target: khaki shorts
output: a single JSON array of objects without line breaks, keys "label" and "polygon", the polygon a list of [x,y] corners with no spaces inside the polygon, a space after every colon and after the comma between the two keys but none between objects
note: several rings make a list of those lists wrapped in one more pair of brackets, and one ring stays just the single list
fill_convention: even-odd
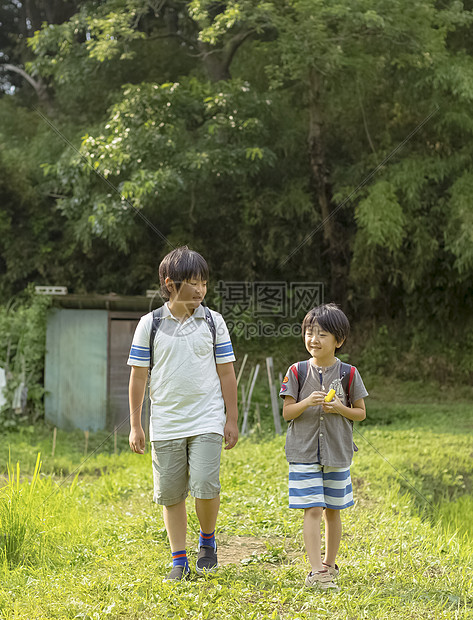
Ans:
[{"label": "khaki shorts", "polygon": [[212,499],[218,496],[220,491],[219,471],[223,437],[215,432],[201,435],[179,439],[152,442],[152,454],[154,485],[154,502],[161,505],[170,506],[185,500],[190,490],[192,496],[199,499]]}]

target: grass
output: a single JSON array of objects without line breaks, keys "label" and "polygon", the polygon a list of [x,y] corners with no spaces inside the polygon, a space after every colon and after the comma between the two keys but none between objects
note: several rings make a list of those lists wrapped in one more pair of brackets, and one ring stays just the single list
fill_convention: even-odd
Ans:
[{"label": "grass", "polygon": [[[83,435],[59,433],[55,458],[51,457],[51,433],[46,427],[2,436],[0,447],[6,455],[10,446],[12,463],[19,459],[22,470],[4,470],[5,483],[0,500],[2,508],[18,506],[10,528],[24,533],[19,553],[0,565],[0,618],[7,620],[188,618],[205,619],[231,618],[304,620],[329,617],[337,619],[473,618],[473,534],[471,530],[473,465],[472,406],[466,402],[415,402],[415,395],[396,405],[385,404],[381,387],[367,409],[383,412],[382,424],[358,427],[363,436],[355,437],[360,449],[352,467],[356,505],[343,513],[344,530],[338,562],[341,568],[340,591],[323,593],[302,586],[308,567],[303,548],[301,512],[287,509],[287,467],[283,451],[284,439],[265,432],[241,440],[234,450],[223,453],[221,509],[218,525],[219,554],[222,565],[216,576],[206,579],[193,576],[189,582],[176,585],[161,582],[169,563],[169,550],[160,510],[152,502],[151,454],[140,456],[126,452],[126,438],[119,439],[120,454],[113,454],[113,438],[88,459],[77,476],[75,471],[83,459]],[[188,548],[191,561],[195,561],[198,526],[190,498]],[[106,435],[90,436],[89,451],[100,445]],[[42,467],[35,467],[38,452],[42,452]]]},{"label": "grass", "polygon": [[8,467],[8,483],[3,487],[0,504],[0,524],[1,528],[0,551],[0,561],[6,570],[20,564],[31,564],[42,560],[42,538],[40,531],[42,525],[41,510],[36,489],[38,482],[40,463],[40,455],[38,455],[32,477],[28,485],[20,483],[20,467],[18,462],[15,470],[9,462]]}]

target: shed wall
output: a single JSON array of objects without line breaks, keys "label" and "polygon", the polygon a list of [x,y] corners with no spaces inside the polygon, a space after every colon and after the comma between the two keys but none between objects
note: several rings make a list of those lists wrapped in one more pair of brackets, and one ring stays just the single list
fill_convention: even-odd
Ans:
[{"label": "shed wall", "polygon": [[69,430],[76,428],[93,431],[101,430],[106,427],[107,410],[107,360],[108,314],[107,310],[93,310],[53,309],[48,318],[45,367],[45,418],[59,428]]}]

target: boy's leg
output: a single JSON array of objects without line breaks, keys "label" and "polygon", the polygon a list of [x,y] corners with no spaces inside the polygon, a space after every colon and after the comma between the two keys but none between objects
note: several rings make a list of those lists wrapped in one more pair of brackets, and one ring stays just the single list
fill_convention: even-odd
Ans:
[{"label": "boy's leg", "polygon": [[210,534],[214,532],[215,530],[217,519],[220,503],[220,494],[218,496],[212,499],[203,499],[195,498],[195,504],[196,512],[202,532]]},{"label": "boy's leg", "polygon": [[323,508],[321,507],[304,508],[304,521],[303,528],[304,542],[306,550],[311,567],[312,572],[315,572],[324,570],[321,558],[321,524]]},{"label": "boy's leg", "polygon": [[211,572],[218,567],[217,554],[217,546],[215,540],[215,529],[220,503],[220,483],[219,479],[220,461],[223,437],[215,432],[193,437],[189,441],[189,483],[191,495],[195,497],[195,503],[196,513],[200,523],[199,552],[196,567],[197,573]]},{"label": "boy's leg", "polygon": [[325,545],[326,549],[325,552],[324,563],[329,566],[335,567],[335,562],[341,540],[342,526],[340,510],[327,508],[324,512],[325,528]]},{"label": "boy's leg", "polygon": [[186,509],[186,505],[185,500],[177,504],[169,506],[163,506],[163,514],[164,522],[170,544],[171,550],[173,552],[186,549],[187,514]]},{"label": "boy's leg", "polygon": [[334,566],[339,547],[342,533],[341,510],[353,505],[353,492],[349,467],[340,468],[325,466],[323,472],[323,479],[326,508],[324,516],[326,528],[326,547],[324,563],[335,570],[335,574],[338,574],[338,567]]},{"label": "boy's leg", "polygon": [[152,453],[154,480],[154,501],[163,506],[163,517],[171,548],[173,563],[173,568],[166,578],[168,580],[179,580],[185,578],[189,572],[186,548],[187,515],[185,502],[188,492],[187,451],[187,439],[180,440],[160,441],[152,442]]},{"label": "boy's leg", "polygon": [[185,500],[170,506],[163,506],[163,516],[166,529],[171,548],[173,567],[171,571],[164,580],[166,581],[179,581],[186,578],[190,572],[186,549],[186,541],[187,519],[186,505]]}]

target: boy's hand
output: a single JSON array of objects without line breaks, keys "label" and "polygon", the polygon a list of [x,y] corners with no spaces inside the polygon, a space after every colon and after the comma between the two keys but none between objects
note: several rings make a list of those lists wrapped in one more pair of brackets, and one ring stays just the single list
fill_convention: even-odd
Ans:
[{"label": "boy's hand", "polygon": [[129,435],[129,444],[132,451],[139,454],[144,454],[145,442],[145,433],[141,427],[136,429],[132,428]]},{"label": "boy's hand", "polygon": [[344,406],[337,395],[335,395],[332,400],[328,403],[324,402],[323,405],[323,412],[339,413],[339,408]]},{"label": "boy's hand", "polygon": [[323,405],[325,401],[324,401],[326,394],[325,392],[319,391],[313,391],[305,400],[308,406],[316,406]]},{"label": "boy's hand", "polygon": [[238,440],[238,427],[236,423],[232,421],[227,421],[224,430],[225,448],[223,449],[227,450],[232,449],[236,444]]}]

